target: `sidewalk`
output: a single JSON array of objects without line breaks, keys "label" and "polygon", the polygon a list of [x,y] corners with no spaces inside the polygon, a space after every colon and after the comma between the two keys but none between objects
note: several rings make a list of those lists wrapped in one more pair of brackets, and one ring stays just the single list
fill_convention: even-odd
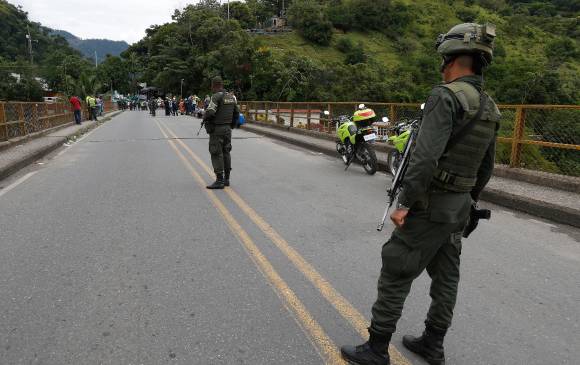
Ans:
[{"label": "sidewalk", "polygon": [[[498,168],[498,174],[492,178],[482,195],[482,200],[560,223],[580,227],[580,196],[577,189],[580,184],[580,179],[568,177],[562,177],[567,181],[566,190],[557,189],[554,181],[546,186],[505,177],[510,176],[526,175],[529,182],[529,176],[532,172],[510,174],[507,168]],[[247,123],[242,129],[333,156],[337,155],[334,137],[327,134],[303,130],[289,131],[287,127],[276,127],[254,123]],[[384,145],[378,145],[376,152],[380,170],[386,170],[387,153],[388,147]],[[546,178],[538,179],[538,181],[545,182]],[[537,173],[543,177],[544,173]]]},{"label": "sidewalk", "polygon": [[25,139],[18,143],[0,150],[0,181],[4,179],[37,160],[48,154],[64,144],[70,138],[87,132],[107,121],[122,111],[116,111],[105,114],[101,117],[98,122],[92,121],[84,121],[80,126],[73,123],[68,124],[47,134],[31,139]]}]

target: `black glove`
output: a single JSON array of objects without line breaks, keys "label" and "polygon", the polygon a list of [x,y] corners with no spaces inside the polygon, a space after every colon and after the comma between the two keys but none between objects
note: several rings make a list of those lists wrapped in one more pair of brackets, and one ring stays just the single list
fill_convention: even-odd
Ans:
[{"label": "black glove", "polygon": [[484,219],[489,220],[491,216],[491,211],[487,209],[477,209],[477,202],[473,202],[471,207],[470,212],[469,218],[463,232],[463,237],[466,238],[477,228],[480,219]]}]

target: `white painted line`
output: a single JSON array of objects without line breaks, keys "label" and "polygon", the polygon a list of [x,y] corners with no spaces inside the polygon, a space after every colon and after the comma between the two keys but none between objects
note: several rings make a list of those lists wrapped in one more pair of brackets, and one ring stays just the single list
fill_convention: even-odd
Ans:
[{"label": "white painted line", "polygon": [[37,171],[33,171],[28,173],[17,180],[5,188],[1,190],[0,191],[0,197],[1,197],[19,185],[24,182],[35,174],[37,173]]}]

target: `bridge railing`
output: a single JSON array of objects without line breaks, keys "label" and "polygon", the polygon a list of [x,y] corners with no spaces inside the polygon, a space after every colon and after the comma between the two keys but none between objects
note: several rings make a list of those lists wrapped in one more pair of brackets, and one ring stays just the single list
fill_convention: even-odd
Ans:
[{"label": "bridge railing", "polygon": [[[580,105],[499,105],[502,115],[496,154],[496,162],[504,165],[572,176],[580,176]],[[243,101],[240,106],[249,120],[317,131],[332,134],[336,132],[336,124],[331,120],[341,114],[351,115],[362,102],[287,102]],[[387,116],[391,122],[386,124],[381,122],[376,123],[380,137],[384,141],[389,133],[388,127],[404,119],[409,119],[420,115],[420,103],[374,103],[364,102],[366,106],[374,109],[379,118]],[[324,114],[325,110],[329,112],[328,116]]]},{"label": "bridge railing", "polygon": [[[66,102],[55,102],[51,103],[43,102],[0,102],[0,141],[4,141],[25,136],[69,123],[74,121],[74,114],[70,103]],[[104,112],[109,112],[117,109],[117,104],[110,101],[104,101]],[[88,112],[86,107],[83,103],[82,108],[83,121],[88,119]]]}]

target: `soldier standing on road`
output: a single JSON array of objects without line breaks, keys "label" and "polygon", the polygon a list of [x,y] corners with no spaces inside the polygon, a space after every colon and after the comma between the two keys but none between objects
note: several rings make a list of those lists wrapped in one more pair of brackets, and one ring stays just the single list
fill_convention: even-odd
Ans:
[{"label": "soldier standing on road", "polygon": [[212,81],[212,90],[213,94],[210,100],[204,115],[203,120],[206,131],[209,135],[209,151],[211,155],[212,166],[216,175],[216,182],[206,187],[209,189],[222,189],[230,184],[231,159],[230,152],[232,148],[231,139],[232,130],[239,116],[239,110],[236,99],[234,95],[223,90],[223,80],[219,77],[215,77]]},{"label": "soldier standing on road", "polygon": [[390,216],[396,228],[382,250],[382,267],[378,283],[378,297],[372,308],[372,320],[369,329],[369,340],[361,346],[342,346],[341,351],[343,357],[354,364],[390,365],[388,346],[414,279],[426,269],[432,280],[430,294],[432,300],[425,323],[425,330],[420,337],[404,336],[403,345],[423,357],[430,365],[441,365],[445,363],[443,344],[444,337],[451,324],[458,288],[462,233],[468,218],[472,201],[476,201],[490,178],[493,170],[496,134],[499,127],[500,113],[495,103],[482,89],[483,83],[482,70],[492,62],[495,26],[467,23],[455,26],[446,34],[440,35],[437,41],[437,50],[442,56],[441,72],[445,83],[433,88],[426,102],[422,123],[395,211]]}]

